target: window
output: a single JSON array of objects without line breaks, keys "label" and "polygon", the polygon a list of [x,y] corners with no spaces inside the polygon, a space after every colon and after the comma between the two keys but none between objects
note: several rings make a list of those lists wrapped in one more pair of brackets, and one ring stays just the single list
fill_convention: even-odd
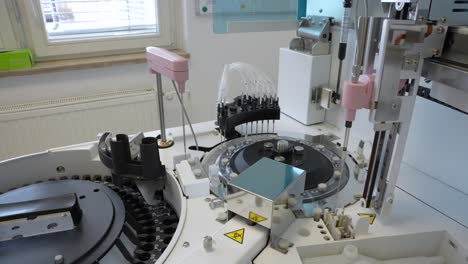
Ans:
[{"label": "window", "polygon": [[115,0],[111,1],[99,0],[40,0],[43,20],[49,41],[57,41],[71,39],[80,39],[115,36],[147,34],[159,34],[157,9],[155,1],[133,0],[128,1],[122,0]]},{"label": "window", "polygon": [[174,38],[171,28],[171,20],[172,0],[32,0],[30,1],[22,1],[22,11],[29,37],[28,41],[32,44],[36,54],[39,58],[62,56],[76,56],[81,54],[104,53],[113,53],[123,51],[136,51],[148,46],[171,46]]}]

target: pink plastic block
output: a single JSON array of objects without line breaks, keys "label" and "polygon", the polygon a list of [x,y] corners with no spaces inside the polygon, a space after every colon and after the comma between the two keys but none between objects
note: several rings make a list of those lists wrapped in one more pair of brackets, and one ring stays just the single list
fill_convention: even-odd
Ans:
[{"label": "pink plastic block", "polygon": [[185,83],[189,77],[188,64],[188,60],[172,52],[165,49],[154,47],[146,47],[146,54],[148,67],[151,73],[155,74],[158,73],[178,83],[179,91],[182,94],[185,90]]},{"label": "pink plastic block", "polygon": [[361,75],[358,83],[353,83],[350,81],[345,81],[344,84],[342,98],[342,105],[345,110],[345,120],[351,122],[355,120],[356,110],[363,109],[370,109],[373,94],[374,84],[374,76],[368,75]]}]

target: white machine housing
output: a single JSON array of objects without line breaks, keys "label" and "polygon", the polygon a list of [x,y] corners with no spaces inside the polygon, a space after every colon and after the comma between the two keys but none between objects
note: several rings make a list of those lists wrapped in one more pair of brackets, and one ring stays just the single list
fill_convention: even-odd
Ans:
[{"label": "white machine housing", "polygon": [[320,55],[314,56],[306,52],[297,51],[286,48],[280,48],[279,65],[278,88],[278,95],[280,99],[279,103],[283,113],[306,125],[321,123],[325,121],[325,109],[321,107],[319,101],[320,89],[328,86],[330,75],[331,55]]}]

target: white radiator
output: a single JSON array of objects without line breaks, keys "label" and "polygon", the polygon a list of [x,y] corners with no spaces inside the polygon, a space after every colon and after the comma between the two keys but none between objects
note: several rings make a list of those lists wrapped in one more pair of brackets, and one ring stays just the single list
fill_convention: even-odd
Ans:
[{"label": "white radiator", "polygon": [[46,101],[42,101],[23,104],[0,106],[0,160],[44,150],[55,147],[95,140],[98,133],[105,131],[110,131],[122,133],[134,133],[140,131],[156,130],[159,120],[157,116],[155,95],[154,91],[141,90],[143,91],[123,91],[97,95],[73,97]]}]

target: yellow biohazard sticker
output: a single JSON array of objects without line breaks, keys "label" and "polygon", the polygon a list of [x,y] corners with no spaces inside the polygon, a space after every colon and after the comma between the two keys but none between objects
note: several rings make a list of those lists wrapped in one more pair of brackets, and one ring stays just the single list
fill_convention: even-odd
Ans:
[{"label": "yellow biohazard sticker", "polygon": [[266,220],[268,219],[264,217],[257,214],[253,212],[249,212],[249,217],[250,221],[257,223],[259,223]]},{"label": "yellow biohazard sticker", "polygon": [[223,234],[227,237],[241,244],[243,244],[245,229],[246,228],[242,228],[242,229],[237,230]]},{"label": "yellow biohazard sticker", "polygon": [[371,226],[374,222],[376,218],[376,214],[364,213],[359,213],[357,214],[361,217],[369,217],[369,222]]}]

